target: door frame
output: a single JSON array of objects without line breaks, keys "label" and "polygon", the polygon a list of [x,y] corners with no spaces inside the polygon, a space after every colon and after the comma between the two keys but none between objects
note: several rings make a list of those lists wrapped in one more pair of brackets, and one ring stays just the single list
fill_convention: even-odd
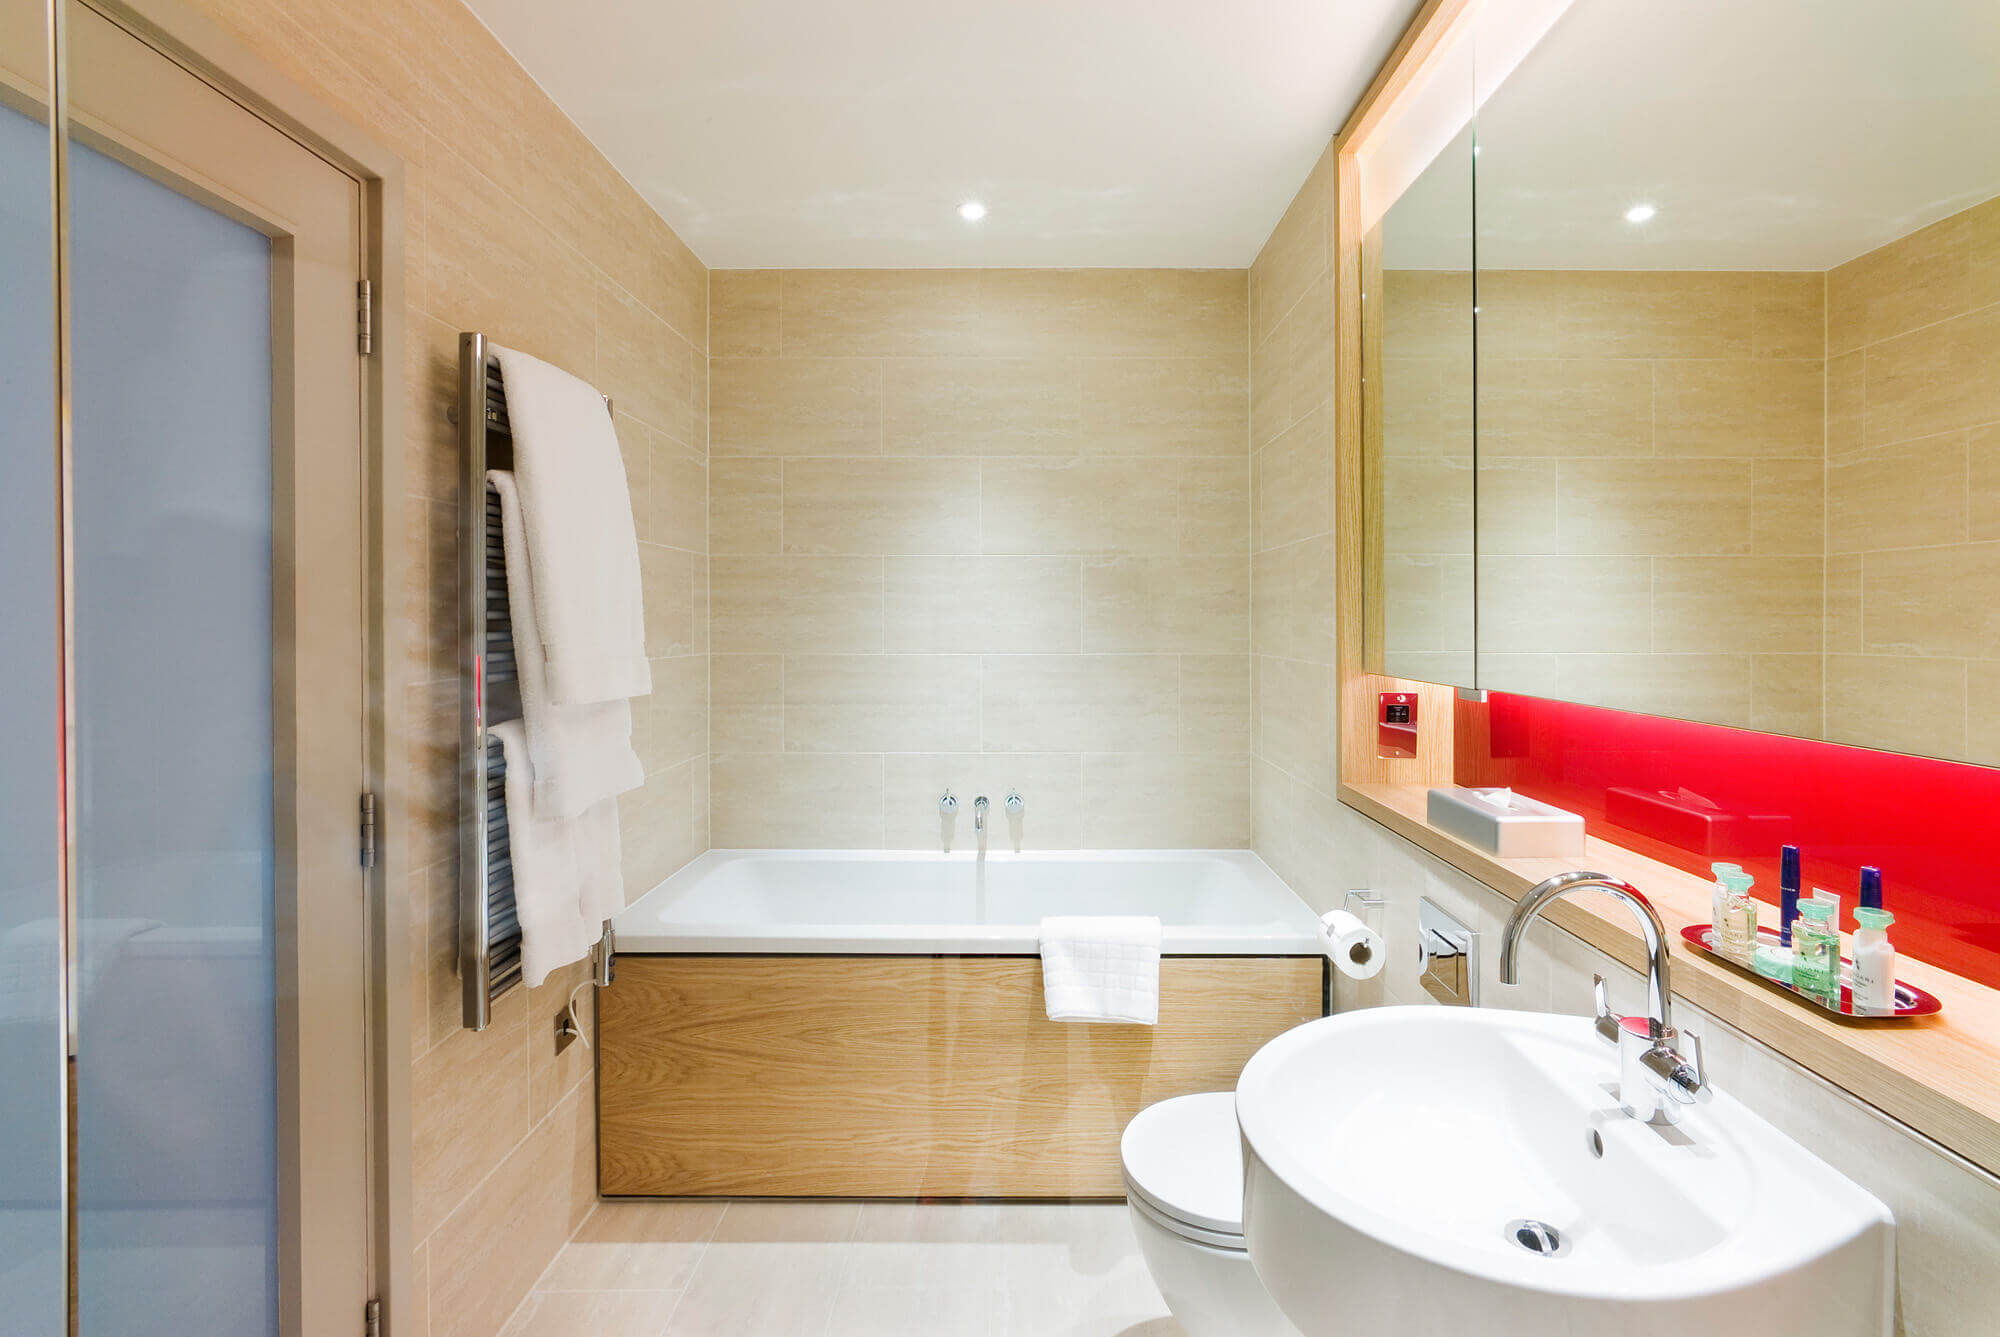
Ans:
[{"label": "door frame", "polygon": [[[366,790],[376,796],[378,821],[373,865],[362,869],[366,900],[366,981],[370,1292],[381,1304],[381,1332],[393,1337],[404,1313],[421,1313],[422,1299],[414,1292],[410,1157],[412,919],[403,786],[406,738],[396,666],[408,661],[396,602],[404,534],[405,434],[405,170],[402,160],[372,135],[304,90],[218,25],[178,0],[79,0],[355,180],[362,191],[363,275],[373,288],[373,347],[362,363],[363,740]],[[297,1222],[285,1221],[282,1253],[298,1257]]]}]

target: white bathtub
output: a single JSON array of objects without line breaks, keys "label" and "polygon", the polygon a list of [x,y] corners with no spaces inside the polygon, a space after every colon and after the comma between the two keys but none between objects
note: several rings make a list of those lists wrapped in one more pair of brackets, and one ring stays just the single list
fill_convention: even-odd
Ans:
[{"label": "white bathtub", "polygon": [[711,850],[637,899],[613,920],[618,953],[1032,954],[1037,951],[1039,920],[1050,915],[1157,915],[1163,923],[1163,952],[1170,955],[1315,955],[1322,951],[1315,914],[1255,854],[1245,851],[1075,851],[990,854],[878,851]]}]

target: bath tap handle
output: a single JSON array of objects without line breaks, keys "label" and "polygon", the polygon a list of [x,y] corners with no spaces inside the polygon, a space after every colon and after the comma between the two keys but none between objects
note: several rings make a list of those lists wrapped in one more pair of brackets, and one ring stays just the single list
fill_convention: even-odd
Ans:
[{"label": "bath tap handle", "polygon": [[1024,809],[1024,802],[1018,791],[1010,790],[1005,800],[1005,807],[1010,814],[1019,815]]},{"label": "bath tap handle", "polygon": [[946,787],[939,800],[939,810],[941,814],[948,817],[954,815],[958,805],[958,801],[950,789]]}]

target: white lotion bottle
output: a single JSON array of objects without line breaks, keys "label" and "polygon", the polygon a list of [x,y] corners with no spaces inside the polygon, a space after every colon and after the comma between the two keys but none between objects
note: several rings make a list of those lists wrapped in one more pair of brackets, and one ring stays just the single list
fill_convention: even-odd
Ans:
[{"label": "white lotion bottle", "polygon": [[1858,927],[1851,940],[1852,975],[1851,980],[1851,1008],[1857,1015],[1893,1015],[1895,1011],[1895,975],[1897,954],[1887,935],[1887,929],[1895,917],[1886,910],[1862,907],[1855,911]]}]

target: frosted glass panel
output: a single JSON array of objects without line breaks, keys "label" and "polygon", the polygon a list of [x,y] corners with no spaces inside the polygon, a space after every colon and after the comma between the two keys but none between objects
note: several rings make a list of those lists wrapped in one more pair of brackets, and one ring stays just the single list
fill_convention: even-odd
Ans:
[{"label": "frosted glass panel", "polygon": [[0,685],[0,957],[0,1205],[0,1328],[27,1335],[63,1332],[65,1284],[61,1211],[62,1037],[57,1008],[61,940],[57,918],[57,705],[53,322],[48,128],[44,122],[0,106]]},{"label": "frosted glass panel", "polygon": [[247,1337],[275,1332],[276,1266],[272,702],[271,254],[268,239],[78,144],[72,148],[72,282],[82,949],[78,1063],[79,1313],[84,1337]]}]

